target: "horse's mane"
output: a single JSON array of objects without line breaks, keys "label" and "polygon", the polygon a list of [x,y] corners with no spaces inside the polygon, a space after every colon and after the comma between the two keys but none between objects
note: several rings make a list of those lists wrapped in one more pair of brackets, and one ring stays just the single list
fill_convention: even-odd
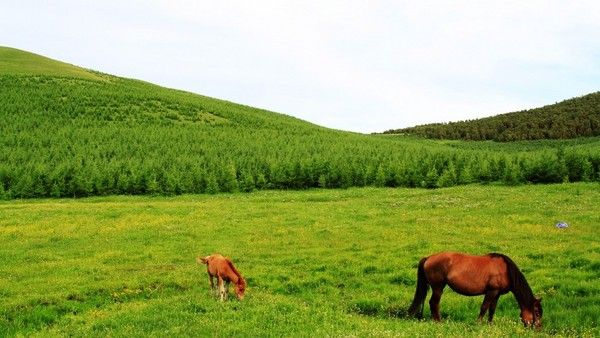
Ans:
[{"label": "horse's mane", "polygon": [[509,276],[511,284],[511,290],[515,296],[519,305],[524,305],[528,308],[533,308],[535,299],[533,292],[523,274],[519,269],[512,259],[507,256],[503,254],[495,253],[490,253],[489,256],[494,257],[499,257],[503,258],[507,266]]},{"label": "horse's mane", "polygon": [[238,283],[236,284],[239,284],[245,288],[246,284],[245,280],[243,277],[235,267],[232,261],[228,258],[226,260],[228,264],[232,271],[236,274],[238,278]]}]

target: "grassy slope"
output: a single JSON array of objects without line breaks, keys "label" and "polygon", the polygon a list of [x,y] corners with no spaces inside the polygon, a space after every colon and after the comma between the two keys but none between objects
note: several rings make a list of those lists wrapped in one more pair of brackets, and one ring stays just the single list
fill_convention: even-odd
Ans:
[{"label": "grassy slope", "polygon": [[[50,78],[60,78],[54,85],[65,86],[67,91],[70,84],[84,86],[101,87],[107,81],[113,85],[106,88],[104,94],[109,94],[116,100],[119,91],[127,91],[128,87],[134,94],[138,91],[146,91],[150,92],[159,99],[187,101],[194,100],[199,103],[210,103],[223,106],[218,113],[226,119],[240,119],[245,122],[243,117],[256,119],[255,124],[267,120],[276,120],[278,124],[284,122],[293,123],[296,128],[300,125],[311,127],[318,127],[307,122],[288,116],[208,97],[183,91],[165,88],[142,81],[123,78],[95,72],[29,52],[7,47],[0,46],[0,76],[17,76],[21,77],[42,76]],[[132,118],[139,118],[139,111],[131,108],[130,113]],[[68,81],[69,78],[74,79],[88,80],[93,82],[85,82]],[[126,102],[126,104],[134,104],[137,102]]]},{"label": "grassy slope", "polygon": [[92,80],[100,80],[101,76],[91,71],[65,63],[54,60],[40,55],[12,48],[0,46],[0,74],[21,75],[41,75],[63,77],[71,77]]},{"label": "grassy slope", "polygon": [[[106,335],[277,336],[336,335],[381,336],[508,336],[527,334],[520,323],[513,295],[502,296],[493,326],[475,324],[482,297],[464,297],[447,290],[441,302],[444,323],[420,322],[402,317],[414,293],[417,260],[422,256],[443,250],[457,250],[475,253],[504,252],[522,268],[535,293],[543,297],[545,334],[597,336],[600,305],[598,225],[600,196],[597,184],[556,185],[511,187],[469,186],[438,190],[376,189],[322,190],[205,196],[184,196],[171,198],[119,197],[72,200],[32,200],[0,203],[0,305],[0,335],[19,333],[36,336],[61,335],[89,336]],[[218,251],[231,256],[250,283],[247,298],[242,302],[232,300],[220,305],[210,294],[204,270],[194,263],[194,256]],[[553,226],[557,220],[569,221],[570,227],[561,231]]]},{"label": "grassy slope", "polygon": [[[78,159],[84,158],[86,163],[83,168],[67,169],[88,179],[92,176],[87,170],[116,168],[110,176],[129,175],[135,170],[131,165],[155,161],[149,171],[176,169],[165,174],[178,174],[182,167],[197,166],[204,172],[221,173],[226,165],[234,162],[239,172],[244,165],[251,168],[316,152],[326,147],[327,138],[333,137],[339,146],[346,147],[348,138],[354,143],[361,142],[360,136],[328,129],[285,115],[181,91],[164,88],[140,81],[106,75],[100,80],[79,76],[87,71],[20,51],[4,48],[2,53],[11,56],[3,62],[12,66],[0,68],[0,78],[2,85],[0,118],[10,122],[2,126],[5,137],[0,138],[0,143],[7,151],[0,154],[0,180],[3,172],[1,164],[8,166],[5,184],[18,185],[19,180],[38,169],[44,177],[58,176],[51,173],[63,167],[79,166]],[[258,157],[263,163],[255,163]],[[41,68],[44,76],[38,75]]]}]

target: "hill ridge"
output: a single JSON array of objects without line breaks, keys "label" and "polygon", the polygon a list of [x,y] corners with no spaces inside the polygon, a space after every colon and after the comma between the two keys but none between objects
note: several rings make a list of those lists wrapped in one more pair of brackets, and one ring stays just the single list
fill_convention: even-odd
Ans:
[{"label": "hill ridge", "polygon": [[600,136],[600,92],[595,92],[536,108],[506,113],[479,119],[454,122],[426,124],[407,128],[386,130],[384,134],[396,134],[403,133],[438,139],[510,141],[546,139],[565,139],[596,136]]},{"label": "hill ridge", "polygon": [[28,75],[68,77],[80,78],[90,80],[102,80],[100,74],[90,70],[30,52],[10,47],[0,46],[0,74],[11,75]]}]

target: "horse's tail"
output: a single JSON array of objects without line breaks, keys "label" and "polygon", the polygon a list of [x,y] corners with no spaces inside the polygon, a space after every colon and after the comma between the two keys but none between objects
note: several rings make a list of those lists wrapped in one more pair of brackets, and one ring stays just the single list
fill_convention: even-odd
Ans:
[{"label": "horse's tail", "polygon": [[425,274],[424,265],[427,259],[427,257],[420,259],[417,274],[417,285],[413,301],[408,311],[408,314],[415,317],[421,318],[423,314],[423,309],[425,298],[426,298],[429,286]]}]

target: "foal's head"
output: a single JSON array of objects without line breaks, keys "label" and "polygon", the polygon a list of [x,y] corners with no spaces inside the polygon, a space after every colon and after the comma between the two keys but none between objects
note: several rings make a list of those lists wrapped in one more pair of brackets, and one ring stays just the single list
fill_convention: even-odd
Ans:
[{"label": "foal's head", "polygon": [[211,256],[202,257],[204,256],[197,256],[196,259],[197,263],[200,264],[208,264],[208,258]]},{"label": "foal's head", "polygon": [[534,298],[533,309],[529,310],[530,309],[525,309],[521,310],[521,317],[523,324],[527,327],[533,327],[537,329],[542,329],[542,316],[543,312],[541,302],[541,298]]},{"label": "foal's head", "polygon": [[244,278],[240,277],[238,281],[238,283],[236,283],[235,290],[236,295],[239,300],[241,300],[244,298],[244,294],[246,289],[246,282]]}]

